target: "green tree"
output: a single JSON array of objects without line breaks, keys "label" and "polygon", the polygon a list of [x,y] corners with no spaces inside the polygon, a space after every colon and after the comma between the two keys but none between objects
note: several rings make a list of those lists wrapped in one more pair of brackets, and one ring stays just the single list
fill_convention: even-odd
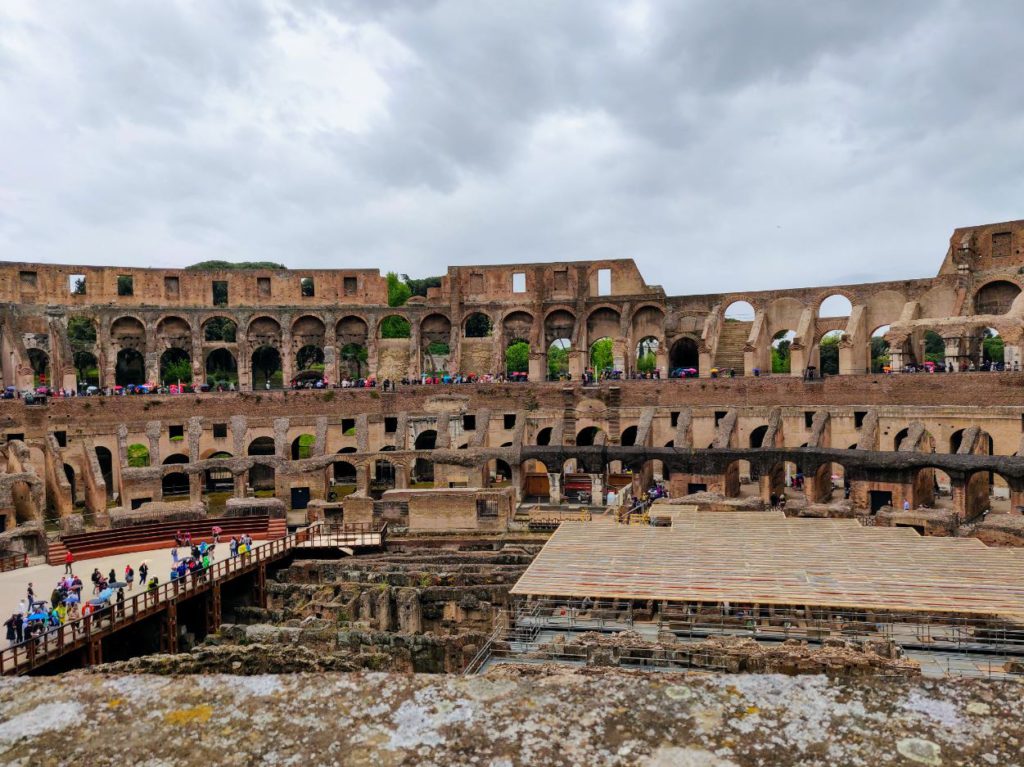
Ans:
[{"label": "green tree", "polygon": [[556,343],[551,346],[548,351],[548,372],[550,377],[555,378],[565,375],[568,371],[568,367],[569,349]]},{"label": "green tree", "polygon": [[889,352],[889,343],[881,336],[871,337],[871,370],[875,373],[881,373],[885,367],[889,365],[891,360]]},{"label": "green tree", "polygon": [[357,378],[362,375],[362,370],[368,359],[368,353],[366,348],[356,343],[349,343],[342,347],[339,352],[339,356],[342,362],[348,366],[351,375]]},{"label": "green tree", "polygon": [[412,295],[416,295],[426,297],[428,293],[428,289],[432,287],[440,287],[442,283],[442,277],[436,276],[419,279],[410,279],[408,275],[402,274],[401,278],[410,290]]},{"label": "green tree", "polygon": [[528,343],[524,341],[514,341],[506,350],[506,373],[519,372],[528,372],[529,368],[529,356],[530,348]]},{"label": "green tree", "polygon": [[819,346],[820,364],[820,372],[824,375],[838,375],[839,371],[839,343],[840,337],[837,335],[828,335],[822,339]]},{"label": "green tree", "polygon": [[637,370],[642,374],[652,373],[656,367],[656,356],[649,352],[640,356],[637,362]]},{"label": "green tree", "polygon": [[71,292],[74,295],[86,295],[86,280],[84,276],[79,276],[75,278],[74,285]]},{"label": "green tree", "polygon": [[97,337],[96,328],[92,321],[85,317],[77,316],[69,318],[68,325],[68,338],[73,348],[81,349],[90,347],[95,344]]},{"label": "green tree", "polygon": [[394,307],[403,306],[411,296],[412,292],[409,286],[400,279],[399,275],[393,272],[389,272],[386,277],[388,293],[388,305]]},{"label": "green tree", "polygon": [[925,360],[938,364],[945,365],[945,344],[942,337],[935,331],[927,330],[924,335],[925,347]]},{"label": "green tree", "polygon": [[192,383],[192,369],[191,362],[185,358],[166,361],[161,367],[161,376],[162,382],[166,384],[183,383]]},{"label": "green tree", "polygon": [[592,345],[590,355],[591,366],[595,372],[599,373],[613,368],[614,361],[613,354],[613,341],[609,338],[604,338],[597,341]]},{"label": "green tree", "polygon": [[301,434],[298,439],[298,447],[297,456],[299,460],[310,458],[312,455],[315,444],[315,439],[314,435],[306,434]]},{"label": "green tree", "polygon": [[185,267],[186,270],[195,271],[213,271],[254,269],[269,270],[287,270],[287,266],[275,262],[263,261],[254,261],[232,262],[221,260],[207,260]]},{"label": "green tree", "polygon": [[466,323],[466,336],[476,338],[489,337],[492,335],[493,327],[491,320],[487,315],[480,313],[475,313],[469,317]]},{"label": "green tree", "polygon": [[381,321],[381,337],[386,339],[405,338],[409,338],[411,334],[411,326],[409,321],[402,317],[396,315],[392,315],[385,318]]},{"label": "green tree", "polygon": [[117,278],[117,292],[118,296],[133,296],[133,277],[130,275],[119,275]]},{"label": "green tree", "polygon": [[1004,362],[1004,344],[1003,339],[999,336],[992,334],[991,331],[986,330],[986,336],[983,341],[983,350],[984,358],[994,362]]},{"label": "green tree", "polygon": [[132,468],[142,468],[150,465],[150,454],[148,448],[142,444],[135,443],[127,446],[127,458],[128,466]]},{"label": "green tree", "polygon": [[236,340],[237,327],[234,321],[226,317],[213,317],[204,324],[204,337],[207,342],[218,342],[234,343]]},{"label": "green tree", "polygon": [[787,339],[783,339],[773,346],[772,353],[772,373],[787,373],[791,372],[791,366],[790,351],[791,341]]}]

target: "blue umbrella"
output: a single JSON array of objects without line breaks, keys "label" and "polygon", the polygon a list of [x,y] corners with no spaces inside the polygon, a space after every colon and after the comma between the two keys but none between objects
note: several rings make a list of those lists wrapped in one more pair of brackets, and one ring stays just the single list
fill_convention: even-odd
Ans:
[{"label": "blue umbrella", "polygon": [[96,598],[93,602],[99,601],[104,602],[108,601],[111,597],[114,591],[110,588],[106,588],[98,594]]},{"label": "blue umbrella", "polygon": [[31,621],[36,620],[49,620],[49,614],[44,612],[31,613],[33,614],[28,615],[27,620]]},{"label": "blue umbrella", "polygon": [[65,597],[64,602],[68,604],[80,602],[80,597],[78,593],[70,593]]}]

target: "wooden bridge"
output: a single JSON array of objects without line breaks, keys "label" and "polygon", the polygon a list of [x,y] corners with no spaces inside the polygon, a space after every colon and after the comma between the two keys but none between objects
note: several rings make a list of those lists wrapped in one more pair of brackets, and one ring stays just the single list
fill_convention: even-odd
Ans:
[{"label": "wooden bridge", "polygon": [[0,652],[0,676],[57,673],[76,668],[158,652],[178,652],[179,627],[184,624],[199,638],[216,631],[221,624],[225,603],[266,607],[266,584],[268,568],[280,567],[295,558],[347,555],[386,548],[387,524],[377,527],[360,524],[330,525],[321,523],[255,547],[251,553],[215,562],[207,569],[138,593],[119,604],[112,601],[111,605]]}]

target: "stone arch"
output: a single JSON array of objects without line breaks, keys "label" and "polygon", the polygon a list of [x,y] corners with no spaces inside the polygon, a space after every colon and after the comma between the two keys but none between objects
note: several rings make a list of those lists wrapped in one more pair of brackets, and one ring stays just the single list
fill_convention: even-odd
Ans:
[{"label": "stone arch", "polygon": [[632,425],[623,430],[620,439],[620,444],[625,447],[630,447],[635,445],[638,434],[638,428],[636,425]]},{"label": "stone arch", "polygon": [[348,461],[340,460],[336,459],[333,464],[333,478],[336,485],[341,485],[346,486],[350,485],[354,487],[357,483],[358,471],[356,465]]},{"label": "stone arch", "polygon": [[587,332],[587,344],[589,349],[597,340],[606,338],[615,339],[621,335],[621,313],[615,308],[608,306],[602,306],[594,309],[589,313],[586,324]]},{"label": "stone arch", "polygon": [[[189,495],[189,479],[187,474],[182,471],[173,471],[164,473],[161,479],[162,485],[162,493],[165,498],[169,497]],[[163,466],[176,465],[185,465],[189,463],[188,456],[179,453],[175,453],[166,457],[163,462]]]},{"label": "stone arch", "polygon": [[29,362],[33,375],[33,386],[51,385],[53,383],[52,376],[50,369],[50,357],[44,350],[37,348],[28,348],[27,353]]},{"label": "stone arch", "polygon": [[726,305],[722,316],[726,319],[730,319],[745,322],[753,321],[756,312],[755,308],[750,302],[745,299],[738,298],[730,301]]},{"label": "stone arch", "polygon": [[101,475],[105,483],[107,498],[112,498],[114,492],[113,481],[113,459],[111,451],[106,446],[95,446],[95,452]]},{"label": "stone arch", "polygon": [[761,425],[750,431],[748,446],[751,448],[772,447],[764,445],[764,440],[767,435],[768,429],[768,425]]},{"label": "stone arch", "polygon": [[111,323],[110,336],[112,345],[119,350],[129,349],[143,354],[147,349],[147,337],[145,325],[140,319],[132,315],[125,315],[118,318]]},{"label": "stone arch", "polygon": [[484,338],[492,336],[494,323],[491,317],[486,313],[478,311],[472,313],[465,317],[463,324],[463,338]]},{"label": "stone arch", "polygon": [[697,340],[690,336],[682,336],[674,341],[669,351],[669,365],[671,377],[691,377],[699,374],[699,345]]},{"label": "stone arch", "polygon": [[636,344],[634,362],[637,371],[644,374],[651,373],[657,369],[657,357],[661,347],[660,339],[652,335],[648,335],[641,338]]},{"label": "stone arch", "polygon": [[450,344],[452,327],[450,319],[442,313],[432,313],[423,318],[420,324],[420,344],[423,371],[430,373],[434,372],[443,373],[450,372],[451,348]]},{"label": "stone arch", "polygon": [[177,347],[170,347],[161,354],[159,361],[159,371],[160,383],[164,385],[179,384],[190,384],[192,380],[191,354],[183,348]]},{"label": "stone arch", "polygon": [[233,384],[237,387],[238,381],[238,370],[237,361],[234,354],[226,348],[220,346],[210,351],[206,356],[204,367],[207,383],[213,387],[222,386],[229,387]]},{"label": "stone arch", "polygon": [[[204,492],[208,493],[223,492],[232,492],[234,488],[234,479],[230,470],[225,466],[215,466],[204,470]],[[213,452],[207,457],[210,460],[225,460],[233,457],[231,453],[222,450]]]},{"label": "stone arch", "polygon": [[247,327],[246,340],[251,348],[267,347],[279,350],[281,345],[282,337],[281,324],[270,316],[259,316],[252,319]]},{"label": "stone arch", "polygon": [[414,442],[414,450],[431,450],[436,449],[437,431],[433,429],[426,429],[417,435]]},{"label": "stone arch", "polygon": [[1013,303],[1021,292],[1021,287],[1014,282],[1003,278],[985,283],[975,292],[973,300],[974,314],[981,315],[1002,315],[1008,313]]},{"label": "stone arch", "polygon": [[192,349],[192,329],[190,323],[182,317],[174,315],[166,315],[159,320],[156,327],[157,340],[161,347],[168,349]]},{"label": "stone arch", "polygon": [[120,386],[139,385],[145,383],[145,360],[142,354],[134,348],[122,348],[117,352],[115,362],[115,385]]},{"label": "stone arch", "polygon": [[576,436],[576,446],[589,446],[602,444],[606,443],[605,434],[598,426],[588,426],[580,430]]},{"label": "stone arch", "polygon": [[[255,490],[265,491],[275,489],[275,471],[272,465],[257,462],[249,470],[249,485]],[[272,457],[276,455],[276,446],[273,438],[268,436],[254,438],[249,444],[246,452],[248,456],[255,456]]]},{"label": "stone arch", "polygon": [[530,345],[533,335],[533,326],[534,318],[531,313],[521,310],[512,310],[506,314],[502,321],[503,334],[507,343],[515,341],[522,341]]},{"label": "stone arch", "polygon": [[550,498],[550,484],[547,466],[539,460],[533,459],[522,462],[520,469],[520,496],[524,503],[547,503]]},{"label": "stone arch", "polygon": [[283,371],[281,355],[277,348],[267,345],[263,345],[253,349],[251,359],[252,381],[253,388],[280,388],[283,384]]},{"label": "stone arch", "polygon": [[313,457],[316,443],[316,437],[311,434],[305,433],[299,435],[292,441],[290,451],[292,460],[304,460]]},{"label": "stone arch", "polygon": [[486,484],[487,487],[502,487],[506,486],[511,482],[512,476],[512,469],[508,462],[502,459],[491,458],[487,463]]},{"label": "stone arch", "polygon": [[535,444],[539,446],[546,446],[551,444],[551,442],[553,431],[552,427],[543,427],[537,434]]},{"label": "stone arch", "polygon": [[237,342],[237,323],[229,317],[221,315],[217,315],[206,318],[203,322],[201,326],[204,343],[230,343],[232,344]]},{"label": "stone arch", "polygon": [[382,317],[378,325],[378,336],[382,339],[407,339],[411,338],[411,324],[408,318],[401,313],[393,312],[389,312],[386,316]]},{"label": "stone arch", "polygon": [[370,495],[376,499],[380,499],[385,491],[396,488],[396,480],[398,472],[400,469],[397,464],[385,458],[378,458],[373,461],[371,472]]},{"label": "stone arch", "polygon": [[852,312],[852,303],[851,295],[842,290],[832,289],[830,293],[822,298],[817,305],[817,315],[822,318],[843,317],[849,317]]},{"label": "stone arch", "polygon": [[357,379],[362,377],[367,366],[368,356],[368,340],[369,332],[368,325],[362,317],[355,315],[349,315],[339,320],[336,327],[336,336],[338,348],[338,355],[342,373],[350,378]]},{"label": "stone arch", "polygon": [[551,311],[545,316],[544,325],[545,352],[547,360],[547,376],[549,380],[560,380],[570,375],[570,359],[572,354],[573,340],[576,336],[576,319],[574,314],[566,309],[556,309]]}]

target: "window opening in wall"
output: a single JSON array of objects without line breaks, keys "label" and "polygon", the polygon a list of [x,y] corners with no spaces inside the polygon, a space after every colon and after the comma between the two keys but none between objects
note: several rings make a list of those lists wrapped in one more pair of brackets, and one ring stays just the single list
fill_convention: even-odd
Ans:
[{"label": "window opening in wall", "polygon": [[611,269],[598,269],[598,296],[608,296],[612,294],[612,276]]},{"label": "window opening in wall", "polygon": [[398,421],[397,417],[385,417],[384,421],[385,433],[391,434],[396,432],[397,430]]},{"label": "window opening in wall", "polygon": [[170,425],[168,429],[169,438],[173,440],[178,439],[184,439],[184,429],[183,425],[179,424],[177,425]]},{"label": "window opening in wall", "polygon": [[553,290],[563,292],[568,290],[568,270],[555,270],[553,276]]},{"label": "window opening in wall", "polygon": [[350,296],[357,294],[357,278],[353,277],[343,277],[343,295]]},{"label": "window opening in wall", "polygon": [[271,281],[269,277],[257,277],[257,293],[262,298],[267,298],[271,297]]},{"label": "window opening in wall", "polygon": [[212,302],[214,306],[226,306],[229,302],[228,282],[221,280],[214,280],[212,283]]},{"label": "window opening in wall", "polygon": [[498,516],[499,508],[497,499],[477,499],[477,518],[495,518]]},{"label": "window opening in wall", "polygon": [[300,279],[300,288],[302,297],[315,297],[315,285],[313,277],[304,277]]},{"label": "window opening in wall", "polygon": [[855,424],[855,428],[859,429],[862,428],[865,419],[867,415],[867,411],[855,411],[854,416]]},{"label": "window opening in wall", "polygon": [[82,274],[74,274],[69,276],[69,291],[71,295],[86,295],[87,293],[86,276]]},{"label": "window opening in wall", "polygon": [[134,283],[132,275],[118,275],[117,280],[117,295],[123,297],[129,297],[134,295]]},{"label": "window opening in wall", "polygon": [[717,427],[722,419],[726,417],[728,411],[715,411],[715,426]]},{"label": "window opening in wall", "polygon": [[343,418],[341,422],[341,427],[343,436],[354,436],[356,432],[356,419],[352,418]]},{"label": "window opening in wall", "polygon": [[180,294],[180,283],[178,277],[170,276],[172,277],[165,277],[164,279],[165,297],[170,298],[177,298]]},{"label": "window opening in wall", "polygon": [[813,424],[814,411],[804,411],[805,428],[811,428]]},{"label": "window opening in wall", "polygon": [[516,414],[505,414],[503,420],[505,430],[514,428],[516,421]]},{"label": "window opening in wall", "polygon": [[55,439],[59,447],[63,448],[67,448],[67,435],[66,431],[55,431],[54,434]]},{"label": "window opening in wall", "polygon": [[33,290],[37,288],[37,273],[34,271],[19,271],[19,280],[22,288],[33,289]]},{"label": "window opening in wall", "polygon": [[680,411],[671,411],[670,416],[670,425],[674,428],[678,426],[678,422],[680,414]]},{"label": "window opening in wall", "polygon": [[1011,232],[992,233],[991,252],[993,258],[1008,258],[1011,254]]},{"label": "window opening in wall", "polygon": [[462,427],[464,431],[472,431],[476,429],[476,419],[475,415],[467,414],[462,415]]},{"label": "window opening in wall", "polygon": [[213,426],[213,437],[216,439],[223,439],[227,438],[227,423],[214,423]]},{"label": "window opening in wall", "polygon": [[20,441],[24,441],[24,433],[8,433],[6,436],[7,441],[10,442],[16,440]]},{"label": "window opening in wall", "polygon": [[518,272],[512,274],[512,293],[526,293],[526,277],[525,273]]}]

